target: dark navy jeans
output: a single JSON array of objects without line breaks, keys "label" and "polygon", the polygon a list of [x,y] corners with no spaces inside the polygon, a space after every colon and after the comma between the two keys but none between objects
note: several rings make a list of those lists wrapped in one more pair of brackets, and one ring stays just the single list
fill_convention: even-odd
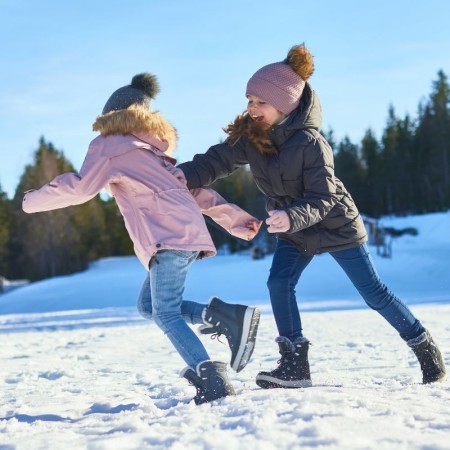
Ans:
[{"label": "dark navy jeans", "polygon": [[[406,305],[383,284],[375,268],[366,245],[362,245],[351,249],[329,253],[342,268],[361,295],[369,307],[376,311],[390,323],[398,332],[401,338],[407,341],[418,336],[425,330]],[[314,257],[306,255],[297,250],[292,244],[285,240],[279,239],[273,259],[267,284],[269,289],[272,307],[279,334],[293,341],[302,336],[302,325],[295,292],[295,288],[303,271]]]}]

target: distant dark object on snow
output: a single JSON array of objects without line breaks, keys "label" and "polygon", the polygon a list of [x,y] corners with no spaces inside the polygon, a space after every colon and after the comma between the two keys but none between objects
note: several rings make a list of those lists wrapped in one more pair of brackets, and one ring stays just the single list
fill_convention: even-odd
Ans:
[{"label": "distant dark object on snow", "polygon": [[25,285],[29,284],[29,280],[9,280],[1,276],[0,277],[0,294],[9,292],[12,290]]},{"label": "distant dark object on snow", "polygon": [[413,236],[417,236],[418,234],[418,230],[412,227],[408,227],[403,229],[396,229],[392,227],[384,227],[384,232],[388,235],[394,237],[392,238],[400,237],[406,234],[412,235]]},{"label": "distant dark object on snow", "polygon": [[251,258],[254,260],[258,260],[263,259],[265,255],[264,250],[260,247],[256,245],[251,248]]},{"label": "distant dark object on snow", "polygon": [[379,220],[362,215],[368,234],[368,244],[371,245],[376,246],[378,255],[383,257],[392,258],[392,243],[394,239],[401,237],[405,235],[418,236],[418,230],[412,227],[408,227],[401,229],[397,229],[393,227],[386,227],[382,226]]}]

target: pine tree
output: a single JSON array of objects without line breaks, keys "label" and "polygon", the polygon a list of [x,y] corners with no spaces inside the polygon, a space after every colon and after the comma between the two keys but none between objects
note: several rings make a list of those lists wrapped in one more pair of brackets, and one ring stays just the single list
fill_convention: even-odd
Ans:
[{"label": "pine tree", "polygon": [[423,213],[436,211],[435,198],[433,190],[433,175],[434,169],[429,169],[430,155],[430,143],[432,139],[432,119],[429,105],[420,105],[419,110],[419,114],[418,125],[414,140],[415,142],[414,166],[416,175],[417,190],[416,197],[416,207],[418,212]]},{"label": "pine tree", "polygon": [[439,211],[447,208],[450,203],[450,93],[450,89],[447,78],[443,71],[439,71],[437,80],[433,82],[433,88],[428,102],[424,119],[422,131],[427,139],[428,155],[426,167],[427,176],[433,193],[435,209]]},{"label": "pine tree", "polygon": [[383,149],[381,155],[381,162],[380,166],[383,179],[383,187],[380,192],[383,203],[383,213],[391,214],[395,213],[395,200],[396,194],[394,186],[397,167],[397,135],[398,129],[397,124],[398,120],[395,114],[392,104],[389,109],[387,123],[382,138]]},{"label": "pine tree", "polygon": [[433,90],[430,99],[431,113],[432,113],[434,129],[434,141],[433,143],[436,148],[436,155],[438,164],[441,172],[439,177],[443,187],[442,198],[442,207],[444,208],[448,206],[450,199],[450,88],[447,77],[443,71],[438,71],[438,78],[433,84]]},{"label": "pine tree", "polygon": [[348,137],[345,137],[338,145],[334,160],[335,162],[335,175],[343,182],[347,189],[351,194],[361,211],[365,211],[367,192],[367,187],[365,180],[364,168],[362,163],[358,146],[352,143]]},{"label": "pine tree", "polygon": [[5,192],[3,192],[0,185],[0,277],[5,277],[9,276],[9,245],[11,225],[11,211],[10,202],[7,197]]},{"label": "pine tree", "polygon": [[359,208],[372,217],[378,218],[382,212],[382,202],[379,193],[382,187],[383,181],[382,176],[380,156],[380,146],[373,133],[370,129],[366,131],[361,143],[361,160],[364,170],[364,177],[365,195],[364,200],[359,206]]},{"label": "pine tree", "polygon": [[42,137],[35,155],[34,165],[27,165],[21,179],[13,200],[14,211],[13,218],[14,223],[13,234],[11,239],[15,257],[14,262],[14,271],[17,277],[34,280],[52,276],[71,273],[86,269],[89,262],[105,255],[103,245],[107,232],[103,206],[98,197],[83,205],[75,206],[42,213],[28,214],[23,213],[21,207],[23,194],[26,190],[41,187],[58,175],[65,172],[74,172],[74,168],[65,158],[62,152],[57,151],[51,143],[46,143]]},{"label": "pine tree", "polygon": [[408,115],[402,120],[396,117],[393,107],[391,106],[389,110],[387,125],[382,138],[382,149],[380,161],[380,171],[383,175],[383,188],[381,191],[383,195],[383,205],[382,214],[398,214],[413,213],[416,207],[415,188],[414,182],[415,178],[415,148],[414,144],[415,126],[413,122]]},{"label": "pine tree", "polygon": [[102,206],[104,213],[105,221],[107,225],[105,235],[105,251],[108,256],[133,255],[134,251],[133,244],[125,227],[124,220],[114,199],[110,198],[102,202]]},{"label": "pine tree", "polygon": [[419,186],[418,195],[422,212],[442,211],[450,207],[450,112],[449,108],[450,102],[450,88],[445,74],[439,70],[438,78],[433,84],[432,92],[427,102],[419,106],[419,116],[417,130],[415,138],[416,157],[415,161]]},{"label": "pine tree", "polygon": [[404,120],[397,120],[397,141],[396,158],[395,162],[396,166],[396,175],[393,181],[393,185],[396,193],[396,202],[394,207],[396,214],[411,214],[416,211],[415,198],[415,166],[414,162],[415,156],[415,147],[414,142],[415,128],[415,124],[407,114]]}]

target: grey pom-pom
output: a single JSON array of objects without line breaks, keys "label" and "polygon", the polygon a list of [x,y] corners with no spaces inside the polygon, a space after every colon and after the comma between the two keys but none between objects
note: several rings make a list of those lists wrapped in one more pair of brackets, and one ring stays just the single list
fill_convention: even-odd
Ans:
[{"label": "grey pom-pom", "polygon": [[154,75],[147,73],[136,74],[132,79],[131,86],[142,91],[151,98],[154,99],[157,94],[159,93],[160,89],[159,84],[157,79]]}]

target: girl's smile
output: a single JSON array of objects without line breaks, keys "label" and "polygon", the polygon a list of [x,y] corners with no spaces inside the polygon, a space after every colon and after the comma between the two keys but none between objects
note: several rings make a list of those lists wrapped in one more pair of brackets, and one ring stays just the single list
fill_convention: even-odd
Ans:
[{"label": "girl's smile", "polygon": [[275,125],[281,122],[286,116],[286,115],[279,111],[271,105],[265,102],[259,98],[252,95],[248,95],[248,101],[247,110],[252,120],[259,122],[264,122],[270,125]]}]

